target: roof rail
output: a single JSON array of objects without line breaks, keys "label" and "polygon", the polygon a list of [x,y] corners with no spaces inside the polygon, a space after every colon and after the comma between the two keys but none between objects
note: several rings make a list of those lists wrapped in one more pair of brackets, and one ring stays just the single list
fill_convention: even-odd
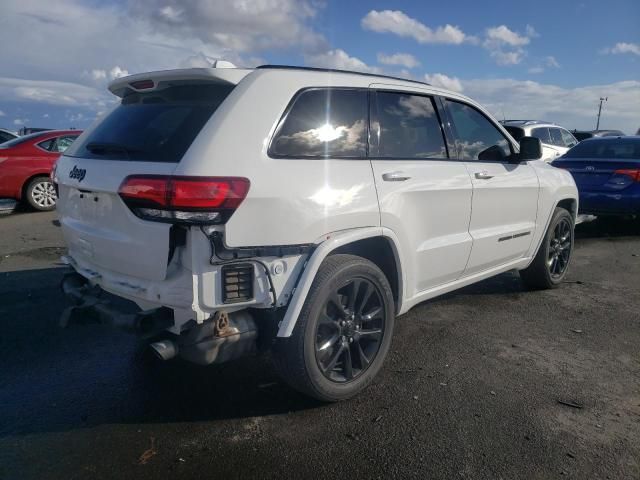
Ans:
[{"label": "roof rail", "polygon": [[379,74],[337,69],[313,67],[294,66],[284,65],[274,65],[266,64],[256,67],[256,69],[270,69],[293,70],[299,70],[320,72],[339,73],[352,74],[370,77],[384,78],[420,84],[423,85],[431,86],[429,83],[400,77]]},{"label": "roof rail", "polygon": [[510,123],[517,124],[526,125],[545,124],[556,125],[555,123],[547,121],[539,120],[529,120],[509,119],[505,119],[507,120],[502,120],[499,122],[503,124]]}]

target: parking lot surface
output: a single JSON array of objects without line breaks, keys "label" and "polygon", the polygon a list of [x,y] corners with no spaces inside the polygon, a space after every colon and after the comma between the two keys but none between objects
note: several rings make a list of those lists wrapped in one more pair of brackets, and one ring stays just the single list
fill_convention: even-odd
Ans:
[{"label": "parking lot surface", "polygon": [[385,478],[565,478],[640,479],[640,221],[597,221],[577,227],[576,250],[566,283],[554,291],[525,292],[516,273],[508,273],[423,304],[398,319],[391,353],[381,374],[370,388],[351,401],[324,406],[289,389],[275,375],[266,357],[252,358],[220,366],[199,367],[178,361],[162,364],[149,360],[140,340],[95,324],[61,329],[56,324],[65,303],[58,286],[64,270],[57,260],[65,248],[53,213],[22,213],[0,218],[0,479],[153,478],[163,475],[178,478]]}]

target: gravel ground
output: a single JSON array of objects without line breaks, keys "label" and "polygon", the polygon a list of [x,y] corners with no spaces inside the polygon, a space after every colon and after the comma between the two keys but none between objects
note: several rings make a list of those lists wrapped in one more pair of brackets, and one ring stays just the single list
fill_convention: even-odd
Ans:
[{"label": "gravel ground", "polygon": [[598,221],[578,227],[575,254],[566,283],[554,291],[525,292],[516,273],[508,273],[423,304],[398,319],[391,353],[378,380],[352,401],[331,405],[318,404],[292,391],[278,380],[265,358],[251,358],[222,366],[198,367],[177,361],[161,365],[148,359],[139,340],[97,325],[59,329],[56,322],[65,303],[58,286],[64,269],[56,261],[64,249],[54,213],[18,213],[0,219],[0,479],[152,478],[169,475],[179,478],[368,478],[639,479],[640,471],[640,223],[629,221]]}]

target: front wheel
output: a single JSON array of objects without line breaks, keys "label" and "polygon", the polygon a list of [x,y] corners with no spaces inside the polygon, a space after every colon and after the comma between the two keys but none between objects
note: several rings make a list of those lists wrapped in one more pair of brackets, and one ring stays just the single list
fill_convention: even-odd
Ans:
[{"label": "front wheel", "polygon": [[389,283],[383,272],[373,263],[363,258],[351,255],[337,254],[327,258],[319,270],[310,290],[291,337],[278,340],[274,354],[276,367],[283,378],[290,386],[308,395],[323,401],[336,401],[348,399],[366,387],[380,370],[390,347],[394,323],[394,300]]},{"label": "front wheel", "polygon": [[55,189],[53,184],[49,178],[44,176],[33,178],[26,188],[26,199],[30,206],[35,209],[41,211],[49,211],[54,209],[57,198]]},{"label": "front wheel", "polygon": [[574,221],[572,216],[566,209],[557,207],[536,256],[530,266],[519,272],[523,281],[529,288],[538,289],[556,288],[563,280],[567,272],[574,245]]}]

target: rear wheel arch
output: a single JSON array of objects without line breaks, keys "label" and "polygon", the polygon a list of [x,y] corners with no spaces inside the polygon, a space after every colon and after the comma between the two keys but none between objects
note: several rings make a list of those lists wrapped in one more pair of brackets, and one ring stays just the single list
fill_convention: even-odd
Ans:
[{"label": "rear wheel arch", "polygon": [[[402,269],[402,255],[398,248],[398,243],[393,234],[379,227],[363,227],[326,235],[321,243],[318,243],[299,278],[291,300],[285,310],[283,319],[279,324],[277,337],[289,337],[292,333],[312,284],[324,262],[333,255],[340,254],[348,254],[358,256],[370,261],[383,272],[392,289],[395,310],[396,314],[401,310],[404,297],[404,273]],[[389,257],[385,262],[380,260],[384,257]]]},{"label": "rear wheel arch", "polygon": [[375,236],[352,242],[339,247],[330,252],[329,256],[337,254],[348,254],[358,256],[366,259],[377,265],[385,275],[391,287],[396,311],[397,312],[402,299],[402,294],[401,290],[402,284],[401,268],[400,268],[398,255],[392,240],[387,237],[381,236]]}]

